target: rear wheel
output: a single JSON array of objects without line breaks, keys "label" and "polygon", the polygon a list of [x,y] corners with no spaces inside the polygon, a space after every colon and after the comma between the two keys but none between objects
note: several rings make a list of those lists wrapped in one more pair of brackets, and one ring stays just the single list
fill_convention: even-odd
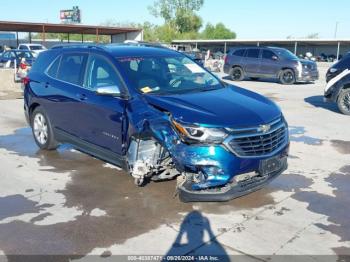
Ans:
[{"label": "rear wheel", "polygon": [[338,107],[338,108],[342,113],[346,115],[350,115],[350,88],[349,88],[341,91],[338,97],[337,103]]},{"label": "rear wheel", "polygon": [[58,144],[54,137],[51,124],[49,119],[45,111],[44,111],[40,106],[36,108],[35,109],[31,115],[31,125],[34,138],[36,144],[41,148],[39,149],[53,150],[57,148]]},{"label": "rear wheel", "polygon": [[233,67],[230,72],[230,76],[233,81],[242,81],[244,78],[244,73],[242,69],[243,68],[237,67]]},{"label": "rear wheel", "polygon": [[281,71],[279,78],[280,83],[286,85],[291,85],[295,83],[296,82],[295,75],[292,69],[286,69]]}]

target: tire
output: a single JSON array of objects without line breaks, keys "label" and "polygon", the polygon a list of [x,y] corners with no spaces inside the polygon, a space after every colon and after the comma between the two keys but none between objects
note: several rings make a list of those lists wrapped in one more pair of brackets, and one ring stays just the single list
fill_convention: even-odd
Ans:
[{"label": "tire", "polygon": [[50,121],[46,113],[41,106],[37,106],[31,115],[31,124],[33,136],[36,143],[40,149],[49,150],[53,150],[57,148],[59,143],[55,140],[54,135]]},{"label": "tire", "polygon": [[232,81],[242,81],[244,78],[244,73],[241,67],[235,66],[237,67],[233,67],[230,71],[230,74],[229,72]]},{"label": "tire", "polygon": [[340,93],[337,100],[337,105],[340,112],[346,115],[350,115],[350,88],[346,88],[348,89],[343,89]]},{"label": "tire", "polygon": [[296,82],[295,75],[294,71],[291,69],[286,69],[282,70],[279,76],[279,80],[281,84],[286,85],[291,85],[295,83]]}]

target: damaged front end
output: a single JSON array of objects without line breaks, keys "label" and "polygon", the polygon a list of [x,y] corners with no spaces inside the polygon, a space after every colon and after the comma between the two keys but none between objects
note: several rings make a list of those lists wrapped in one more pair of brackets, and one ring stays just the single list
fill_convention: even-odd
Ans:
[{"label": "damaged front end", "polygon": [[280,117],[269,124],[269,130],[260,130],[261,126],[247,129],[230,129],[183,123],[180,118],[175,120],[168,112],[159,112],[140,124],[138,132],[133,134],[127,154],[129,171],[134,178],[136,184],[140,186],[147,180],[157,181],[168,180],[178,177],[177,187],[180,199],[184,202],[197,201],[226,201],[249,193],[259,189],[287,169],[287,158],[289,145],[288,128],[284,118]]}]

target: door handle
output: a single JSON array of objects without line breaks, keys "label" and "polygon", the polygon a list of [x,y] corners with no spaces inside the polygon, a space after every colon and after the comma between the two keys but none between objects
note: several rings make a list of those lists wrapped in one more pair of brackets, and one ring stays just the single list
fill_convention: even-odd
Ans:
[{"label": "door handle", "polygon": [[87,96],[84,94],[78,94],[76,95],[78,99],[82,101],[87,100]]},{"label": "door handle", "polygon": [[50,87],[50,83],[46,82],[45,84],[45,88],[46,88]]}]

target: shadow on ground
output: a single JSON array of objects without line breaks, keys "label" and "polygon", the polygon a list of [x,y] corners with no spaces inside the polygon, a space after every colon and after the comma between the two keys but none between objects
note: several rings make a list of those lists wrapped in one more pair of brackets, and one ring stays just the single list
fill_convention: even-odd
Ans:
[{"label": "shadow on ground", "polygon": [[[313,182],[302,173],[283,175],[265,188],[249,195],[226,203],[198,203],[194,205],[182,203],[174,196],[176,182],[151,183],[143,188],[136,187],[126,173],[106,166],[104,162],[75,151],[69,146],[63,145],[56,151],[38,151],[29,128],[23,128],[10,135],[0,136],[0,149],[4,149],[11,154],[28,157],[41,166],[41,170],[47,170],[51,172],[38,172],[44,184],[51,181],[50,173],[55,172],[65,177],[70,176],[70,181],[66,185],[64,190],[52,193],[63,195],[65,200],[64,206],[78,208],[82,212],[72,221],[39,226],[36,222],[49,218],[48,208],[53,206],[49,203],[37,203],[19,194],[0,198],[0,220],[22,214],[37,214],[28,222],[18,220],[0,224],[0,248],[8,257],[9,261],[21,261],[21,257],[11,255],[65,255],[57,257],[57,261],[67,261],[85,256],[95,248],[107,248],[112,245],[119,244],[164,225],[169,225],[183,221],[176,239],[167,254],[194,254],[198,255],[214,252],[225,257],[225,251],[215,239],[209,221],[203,214],[227,214],[234,211],[273,206],[275,202],[270,193],[277,191],[293,192],[292,197],[299,201],[307,202],[310,211],[327,215],[334,225],[316,225],[340,236],[344,241],[349,240],[350,217],[346,212],[349,201],[349,167],[345,167],[339,174],[332,175],[327,182],[336,188],[336,198],[314,192],[306,192],[301,189],[310,187]],[[48,257],[26,257],[24,261],[47,261]],[[92,211],[97,208],[106,212],[101,216],[91,216]],[[303,135],[305,130],[296,127],[293,135]],[[203,234],[207,234],[212,241],[204,241]],[[183,236],[187,235],[187,242],[183,243]],[[19,207],[11,207],[11,203],[15,203]],[[109,254],[107,249],[101,256]],[[38,193],[29,188],[33,194]],[[188,214],[183,220],[183,214]],[[221,228],[225,231],[231,228]]]},{"label": "shadow on ground", "polygon": [[337,107],[336,103],[324,102],[324,97],[322,96],[312,96],[305,98],[304,101],[309,104],[313,106],[319,108],[321,108],[334,112],[341,114],[340,113]]},{"label": "shadow on ground", "polygon": [[[161,226],[180,222],[185,214],[194,211],[193,205],[182,203],[174,197],[176,181],[157,183],[151,183],[145,187],[141,188],[135,186],[132,179],[124,172],[107,166],[101,161],[79,152],[75,151],[69,146],[63,145],[56,151],[41,151],[36,147],[29,128],[17,129],[14,134],[0,136],[0,149],[4,149],[14,155],[19,156],[29,157],[39,164],[39,170],[48,171],[43,173],[37,172],[44,184],[53,180],[49,173],[56,172],[65,177],[70,176],[70,181],[63,190],[49,193],[64,195],[65,207],[77,207],[82,212],[73,221],[44,225],[34,223],[49,218],[51,214],[46,209],[51,203],[39,203],[25,198],[20,194],[0,198],[1,219],[30,213],[35,215],[30,222],[16,220],[12,222],[0,224],[0,249],[10,258],[15,259],[10,255],[30,255],[45,254],[49,255],[74,254],[69,256],[59,257],[60,261],[69,261],[69,259],[83,257],[95,248],[101,248],[124,242],[128,239],[148,232]],[[276,190],[272,185],[245,197],[224,203],[200,203],[195,205],[202,213],[217,214],[226,214],[235,210],[255,208],[275,204],[270,193]],[[105,211],[105,216],[94,216],[90,214],[96,208]],[[18,208],[9,208],[10,201],[20,203]],[[29,188],[32,194],[38,193]],[[198,246],[204,244],[198,240]],[[38,261],[36,257],[32,257],[34,261]],[[197,244],[194,240],[193,247]],[[193,216],[189,216],[186,221]]]}]

